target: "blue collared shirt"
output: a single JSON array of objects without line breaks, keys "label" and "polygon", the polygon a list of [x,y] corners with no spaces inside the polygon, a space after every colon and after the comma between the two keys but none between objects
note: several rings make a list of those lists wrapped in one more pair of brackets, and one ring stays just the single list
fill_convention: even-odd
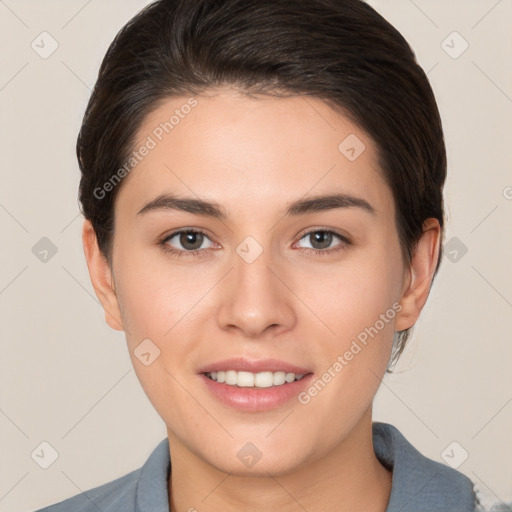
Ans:
[{"label": "blue collared shirt", "polygon": [[[386,512],[476,512],[480,510],[472,481],[467,477],[454,469],[425,457],[409,443],[396,427],[386,423],[372,422],[374,452],[383,465],[392,471],[392,488]],[[35,512],[169,512],[167,484],[171,468],[168,438],[165,438],[158,444],[142,467],[117,479],[45,508]]]}]

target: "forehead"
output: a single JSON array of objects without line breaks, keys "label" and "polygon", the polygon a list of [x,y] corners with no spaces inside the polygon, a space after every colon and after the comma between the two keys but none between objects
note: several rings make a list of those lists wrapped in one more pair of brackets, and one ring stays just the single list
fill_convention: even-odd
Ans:
[{"label": "forehead", "polygon": [[[310,97],[277,97],[266,95],[250,97],[229,89],[221,89],[197,96],[181,96],[166,100],[148,115],[138,131],[133,150],[144,154],[128,175],[119,193],[118,201],[136,207],[163,193],[170,192],[222,202],[229,214],[230,205],[244,205],[248,211],[251,205],[264,205],[283,204],[302,196],[339,192],[363,197],[379,211],[394,207],[390,203],[391,193],[386,184],[377,163],[377,153],[373,142],[366,133],[344,116],[319,99]],[[151,149],[139,151],[145,146]]]}]

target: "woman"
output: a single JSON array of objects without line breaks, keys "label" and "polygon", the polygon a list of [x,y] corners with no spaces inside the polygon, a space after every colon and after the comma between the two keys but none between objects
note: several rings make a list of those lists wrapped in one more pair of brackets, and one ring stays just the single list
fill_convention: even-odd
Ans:
[{"label": "woman", "polygon": [[473,512],[479,505],[471,481],[458,471],[422,456],[392,424],[372,422],[372,402],[384,375],[398,359],[425,304],[440,262],[444,223],[442,191],[446,175],[446,155],[440,117],[432,90],[409,45],[389,23],[361,0],[161,0],[147,6],[120,31],[105,56],[78,136],[77,151],[81,172],[80,199],[84,216],[83,244],[92,283],[111,327],[125,332],[133,366],[147,396],[166,424],[168,437],[159,444],[141,469],[43,510],[48,512],[97,510],[178,511],[281,510],[394,512],[400,510]]}]

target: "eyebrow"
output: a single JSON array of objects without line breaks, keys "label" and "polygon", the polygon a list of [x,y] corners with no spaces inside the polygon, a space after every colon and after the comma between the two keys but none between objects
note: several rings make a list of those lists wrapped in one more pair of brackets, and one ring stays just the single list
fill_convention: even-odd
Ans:
[{"label": "eyebrow", "polygon": [[[308,213],[335,209],[340,208],[359,208],[375,216],[376,212],[373,206],[364,199],[346,194],[329,194],[315,196],[304,199],[300,199],[287,204],[284,217],[303,215]],[[228,217],[225,209],[218,203],[206,200],[183,197],[176,196],[172,194],[163,194],[148,202],[136,215],[142,215],[155,210],[177,210],[224,220]]]}]

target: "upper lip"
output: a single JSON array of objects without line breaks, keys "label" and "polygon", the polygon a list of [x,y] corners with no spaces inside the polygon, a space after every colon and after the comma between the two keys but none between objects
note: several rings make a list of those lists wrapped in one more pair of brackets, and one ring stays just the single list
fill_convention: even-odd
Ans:
[{"label": "upper lip", "polygon": [[311,373],[311,371],[305,368],[277,359],[263,359],[253,360],[241,357],[235,357],[233,358],[225,359],[208,364],[198,369],[198,373],[204,373],[231,370],[240,371],[246,371],[254,373],[269,371],[274,372],[283,371],[287,373],[304,374]]}]

